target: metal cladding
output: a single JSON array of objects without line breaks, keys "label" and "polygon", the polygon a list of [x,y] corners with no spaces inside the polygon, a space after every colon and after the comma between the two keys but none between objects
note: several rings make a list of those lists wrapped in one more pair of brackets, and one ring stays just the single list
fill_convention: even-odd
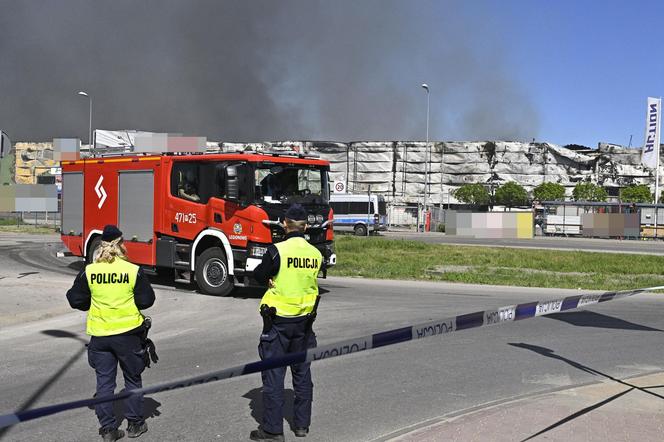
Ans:
[{"label": "metal cladding", "polygon": [[[315,154],[331,163],[330,181],[344,181],[348,192],[363,193],[371,186],[371,191],[385,196],[387,200],[396,204],[420,203],[424,194],[427,168],[430,200],[434,203],[445,202],[456,203],[452,192],[464,184],[479,183],[493,189],[506,182],[515,181],[530,191],[542,182],[555,182],[564,185],[569,196],[575,184],[581,181],[590,181],[609,188],[617,188],[635,184],[647,184],[654,188],[654,171],[641,165],[641,149],[602,143],[595,149],[578,146],[563,147],[552,143],[489,141],[468,142],[460,141],[430,141],[430,150],[423,141],[379,141],[333,142],[287,140],[283,141],[246,143],[234,142],[207,142],[207,152],[239,152],[244,151],[300,153]],[[96,130],[97,147],[127,152],[132,150],[136,131],[108,131]],[[49,143],[17,143],[17,154],[27,158],[48,158],[49,154],[29,153],[51,148]],[[32,174],[32,164],[24,164],[17,158],[17,177]]]},{"label": "metal cladding", "polygon": [[59,162],[54,160],[53,144],[49,142],[41,143],[27,143],[19,142],[14,145],[15,153],[15,169],[14,178],[16,184],[35,184],[38,182],[37,177],[43,175],[51,175],[51,169],[59,166]]},{"label": "metal cladding", "polygon": [[310,141],[282,141],[257,143],[218,143],[217,151],[292,151],[317,154],[331,163],[331,181],[344,181],[349,192],[358,193],[367,191],[370,185],[372,192],[381,194],[394,203],[415,203],[421,201],[425,190],[427,163],[429,163],[429,192],[432,202],[456,202],[452,193],[460,186],[470,183],[479,183],[494,188],[506,182],[515,181],[530,191],[542,182],[553,182],[563,184],[569,196],[575,184],[581,181],[590,181],[606,187],[622,187],[634,184],[647,184],[654,187],[654,172],[641,166],[641,149],[634,149],[600,142],[598,150],[580,146],[564,147],[550,143],[530,143],[495,141],[473,142],[429,142],[430,153],[425,142],[413,141],[314,142]]}]

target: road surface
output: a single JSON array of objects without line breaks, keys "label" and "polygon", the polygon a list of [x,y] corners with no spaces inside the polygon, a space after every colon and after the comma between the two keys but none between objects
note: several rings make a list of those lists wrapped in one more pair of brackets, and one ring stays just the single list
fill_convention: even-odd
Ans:
[{"label": "road surface", "polygon": [[[606,382],[608,377],[625,378],[664,371],[664,355],[661,351],[664,295],[649,294],[607,303],[576,311],[406,343],[315,363],[312,367],[315,386],[312,428],[306,441],[385,441],[444,416],[589,383]],[[95,382],[85,354],[84,313],[70,311],[63,296],[80,264],[75,258],[56,258],[59,245],[48,238],[0,237],[0,370],[0,413],[92,396]],[[321,282],[323,296],[315,329],[322,344],[416,323],[500,306],[567,295],[578,291],[416,282],[331,278]],[[148,312],[155,322],[151,337],[157,344],[160,362],[145,372],[143,381],[148,385],[179,379],[257,360],[257,344],[261,323],[257,310],[260,293],[244,291],[223,299],[165,285],[157,285],[157,303]],[[149,431],[140,441],[246,441],[261,413],[260,375],[256,374],[192,388],[153,395],[146,400]],[[0,436],[7,441],[86,441],[98,439],[96,419],[92,410],[81,409],[14,426]],[[522,413],[506,414],[504,428],[522,420]],[[286,440],[296,439],[286,424]],[[287,399],[293,396],[287,381]],[[534,440],[546,440],[546,433]]]}]

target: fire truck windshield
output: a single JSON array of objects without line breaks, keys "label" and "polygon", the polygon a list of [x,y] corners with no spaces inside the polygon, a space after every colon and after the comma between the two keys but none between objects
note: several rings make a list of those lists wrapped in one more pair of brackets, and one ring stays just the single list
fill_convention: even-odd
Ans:
[{"label": "fire truck windshield", "polygon": [[261,202],[283,204],[299,203],[328,204],[327,170],[317,167],[294,165],[286,165],[261,163],[256,165],[255,175],[256,199]]}]

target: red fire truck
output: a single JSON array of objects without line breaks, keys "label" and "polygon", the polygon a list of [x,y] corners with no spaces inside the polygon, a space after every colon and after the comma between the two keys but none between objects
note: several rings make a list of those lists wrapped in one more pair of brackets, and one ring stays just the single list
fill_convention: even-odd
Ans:
[{"label": "red fire truck", "polygon": [[94,157],[75,161],[62,161],[62,241],[74,255],[84,257],[89,263],[101,241],[101,234],[105,224],[116,224],[123,232],[129,259],[147,269],[196,283],[203,293],[226,296],[237,286],[257,285],[251,274],[260,262],[268,244],[279,242],[285,234],[281,223],[286,209],[292,203],[301,203],[309,211],[306,238],[321,251],[328,268],[337,262],[333,247],[332,211],[329,204],[328,162],[300,154],[290,155],[252,152],[247,153],[195,154],[162,154]]}]

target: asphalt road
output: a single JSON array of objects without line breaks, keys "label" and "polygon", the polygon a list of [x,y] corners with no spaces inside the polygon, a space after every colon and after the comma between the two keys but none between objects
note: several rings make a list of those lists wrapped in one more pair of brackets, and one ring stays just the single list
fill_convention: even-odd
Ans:
[{"label": "asphalt road", "polygon": [[450,244],[477,246],[508,247],[561,250],[575,250],[595,252],[649,254],[664,255],[664,242],[652,240],[647,241],[639,240],[624,240],[574,237],[535,237],[531,239],[492,239],[451,236],[435,232],[429,232],[423,233],[403,231],[391,231],[389,232],[381,232],[381,236],[390,239],[402,239],[422,241],[427,243]]},{"label": "asphalt road", "polygon": [[[649,294],[597,305],[588,309],[395,345],[313,364],[315,399],[310,441],[361,441],[386,440],[403,429],[440,416],[524,396],[592,382],[607,381],[606,376],[621,378],[664,370],[664,356],[661,351],[664,295]],[[88,397],[94,392],[94,376],[85,355],[84,312],[69,312],[63,295],[80,265],[73,259],[56,259],[57,244],[0,236],[0,397],[0,413]],[[322,344],[416,323],[500,306],[561,296],[577,291],[331,278],[321,282],[323,296],[315,329]],[[260,293],[244,291],[227,298],[211,297],[158,284],[156,306],[147,311],[154,320],[153,339],[157,344],[160,362],[144,374],[144,383],[151,384],[174,380],[256,360],[260,321],[257,312]],[[260,376],[256,374],[187,389],[157,394],[145,400],[150,430],[140,441],[248,441],[248,433],[256,427],[260,414]],[[0,436],[7,441],[96,441],[97,422],[92,410],[80,409],[18,425]],[[296,440],[286,426],[286,439]],[[522,416],[510,416],[516,423]],[[293,395],[288,385],[287,398]]]}]

